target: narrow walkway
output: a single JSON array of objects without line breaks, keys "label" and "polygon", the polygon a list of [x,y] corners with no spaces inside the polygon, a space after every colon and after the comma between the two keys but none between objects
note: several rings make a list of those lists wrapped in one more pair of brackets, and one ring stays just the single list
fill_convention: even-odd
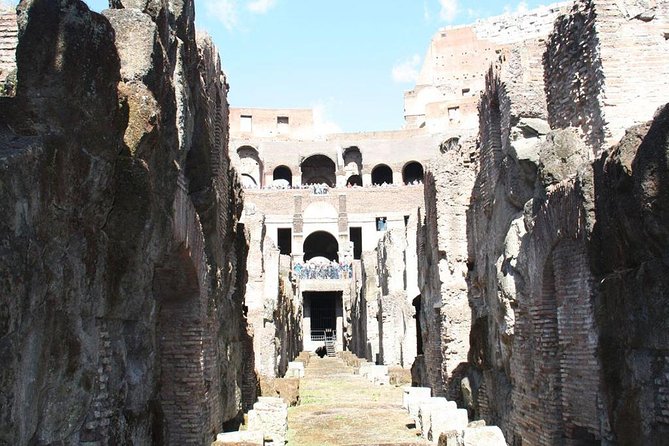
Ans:
[{"label": "narrow walkway", "polygon": [[300,385],[300,405],[289,409],[288,420],[288,446],[394,445],[426,445],[430,443],[421,439],[409,415],[402,407],[403,391],[401,387],[377,385],[358,375],[339,358],[317,358],[312,358]]}]

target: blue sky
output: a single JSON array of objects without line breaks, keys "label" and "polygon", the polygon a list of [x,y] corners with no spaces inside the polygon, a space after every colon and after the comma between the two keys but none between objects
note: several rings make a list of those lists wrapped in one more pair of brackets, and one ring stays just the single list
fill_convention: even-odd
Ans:
[{"label": "blue sky", "polygon": [[[470,23],[479,18],[535,7],[547,0],[482,0],[475,2],[460,0],[338,0],[196,0],[196,25],[210,33],[218,47],[231,89],[229,99],[232,106],[242,107],[295,108],[314,108],[318,125],[325,129],[351,132],[400,129],[403,123],[403,92],[413,87],[413,82],[433,34],[442,26]],[[90,7],[98,11],[106,7],[107,0],[86,0]]]}]

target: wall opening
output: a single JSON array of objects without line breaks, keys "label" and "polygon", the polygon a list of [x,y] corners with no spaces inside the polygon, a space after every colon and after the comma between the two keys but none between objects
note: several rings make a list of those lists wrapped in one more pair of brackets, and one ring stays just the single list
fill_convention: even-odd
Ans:
[{"label": "wall opening", "polygon": [[[259,155],[256,149],[250,146],[241,146],[237,151],[240,161],[239,172],[242,177],[247,176],[247,179],[242,178],[244,187],[258,187],[262,186],[263,165]],[[248,178],[253,179],[252,183]]]},{"label": "wall opening", "polygon": [[277,242],[279,250],[281,255],[292,255],[292,228],[277,228]]},{"label": "wall opening", "polygon": [[422,183],[424,178],[424,171],[423,167],[420,163],[413,161],[415,162],[410,162],[405,165],[402,173],[403,179],[404,184],[413,184]]},{"label": "wall opening", "polygon": [[362,251],[362,227],[349,227],[349,239],[353,244],[353,258],[356,260],[360,260]]},{"label": "wall opening", "polygon": [[387,227],[387,221],[386,217],[377,217],[376,220],[376,230],[379,231],[385,231]]},{"label": "wall opening", "polygon": [[277,129],[279,134],[285,134],[289,132],[289,117],[287,116],[277,116]]},{"label": "wall opening", "polygon": [[347,180],[346,186],[348,187],[359,186],[361,187],[363,185],[362,181],[362,177],[359,175],[351,175]]},{"label": "wall opening", "polygon": [[328,157],[324,155],[312,155],[304,160],[301,164],[302,176],[302,184],[308,185],[313,184],[325,184],[331,187],[335,187],[336,180],[335,167],[335,163]]},{"label": "wall opening", "polygon": [[285,186],[292,187],[292,173],[290,169],[286,166],[282,165],[275,168],[273,172],[273,184],[278,185],[277,182],[285,181]]},{"label": "wall opening", "polygon": [[362,155],[358,147],[353,146],[345,149],[343,153],[344,169],[347,175],[360,175],[362,168]]},{"label": "wall opening", "polygon": [[303,243],[304,261],[308,261],[317,257],[321,257],[331,261],[339,261],[338,250],[339,252],[339,245],[337,239],[330,233],[323,231],[317,231],[307,236]]},{"label": "wall opening", "polygon": [[[324,342],[326,336],[331,339],[341,339],[342,333],[342,317],[343,313],[342,304],[342,291],[330,291],[328,292],[303,292],[303,300],[305,320],[306,324],[305,327],[309,327],[310,332],[305,334],[305,338],[317,343]],[[313,344],[314,347],[319,344]]]},{"label": "wall opening", "polygon": [[243,132],[252,132],[252,115],[241,115],[240,118],[240,131]]},{"label": "wall opening", "polygon": [[388,166],[384,164],[380,164],[375,167],[372,171],[371,175],[372,179],[372,184],[374,185],[393,184],[393,174],[392,169]]},{"label": "wall opening", "polygon": [[421,326],[420,319],[422,300],[421,295],[419,295],[413,299],[412,304],[415,308],[415,314],[414,316],[416,328],[416,339],[417,355],[424,354],[423,347],[423,343]]}]

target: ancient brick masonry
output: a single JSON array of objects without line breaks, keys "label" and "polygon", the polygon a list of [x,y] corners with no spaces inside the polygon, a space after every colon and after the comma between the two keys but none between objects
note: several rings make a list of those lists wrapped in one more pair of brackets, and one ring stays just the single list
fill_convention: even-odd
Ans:
[{"label": "ancient brick masonry", "polygon": [[666,102],[666,91],[669,86],[669,68],[666,63],[669,52],[666,35],[669,24],[669,5],[665,2],[646,2],[603,0],[580,0],[575,2],[570,12],[557,20],[544,57],[546,91],[551,128],[580,127],[590,148],[596,153],[619,141],[627,127],[649,120],[657,108]]},{"label": "ancient brick masonry", "polygon": [[216,51],[208,39],[195,40],[192,2],[113,2],[117,9],[98,16],[77,0],[20,2],[18,20],[20,35],[16,56],[19,80],[16,98],[0,98],[0,183],[0,223],[2,296],[0,300],[0,389],[0,443],[203,444],[211,441],[225,422],[240,415],[243,377],[243,351],[249,340],[243,315],[245,234],[237,225],[241,210],[241,192],[227,155],[227,89]]},{"label": "ancient brick masonry", "polygon": [[16,43],[18,39],[17,34],[18,32],[16,20],[16,12],[12,9],[4,9],[0,4],[0,86],[8,80],[11,82],[15,80],[16,61],[15,57]]},{"label": "ancient brick masonry", "polygon": [[[667,100],[666,76],[654,77],[637,89],[633,76],[623,75],[623,57],[663,72],[666,67],[657,56],[665,50],[666,4],[653,3],[645,9],[639,2],[576,1],[570,12],[559,19],[546,47],[540,42],[529,42],[502,53],[486,77],[486,87],[479,106],[479,164],[467,216],[467,288],[473,318],[462,399],[471,392],[473,403],[469,412],[501,427],[509,443],[546,445],[609,442],[624,444],[663,444],[667,434],[667,353],[666,264],[667,219],[667,137],[669,113],[665,107],[651,123],[631,128],[619,144],[610,148],[627,126],[650,118],[658,105]],[[452,199],[441,201],[435,193],[458,177],[432,164],[426,180],[426,242],[418,257],[428,266],[440,259],[429,248],[448,233]],[[424,328],[428,384],[442,374],[444,383],[460,381],[448,368],[427,360],[429,353],[438,358],[436,343],[449,341]],[[443,320],[443,331],[453,330],[453,320]],[[603,157],[593,162],[593,154],[603,151]],[[431,287],[423,288],[423,304]]]}]

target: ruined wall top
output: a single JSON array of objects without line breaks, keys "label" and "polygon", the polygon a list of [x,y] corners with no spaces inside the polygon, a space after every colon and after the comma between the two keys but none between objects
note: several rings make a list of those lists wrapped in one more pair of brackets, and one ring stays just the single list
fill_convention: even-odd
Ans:
[{"label": "ruined wall top", "polygon": [[[4,8],[0,3],[0,84],[4,83],[9,76],[15,76],[14,72],[16,68],[15,52],[18,39],[17,35],[18,31],[16,19],[16,11],[12,8]],[[0,95],[3,94],[1,86],[0,88]]]},{"label": "ruined wall top", "polygon": [[499,57],[500,51],[521,42],[543,48],[543,41],[551,31],[554,20],[569,8],[567,3],[557,3],[552,5],[514,14],[507,14],[477,21],[473,24],[443,28],[436,33],[430,44],[415,88],[405,93],[405,128],[418,128],[424,126],[431,132],[441,132],[451,130],[475,129],[477,125],[477,101],[485,83],[485,69]]}]

